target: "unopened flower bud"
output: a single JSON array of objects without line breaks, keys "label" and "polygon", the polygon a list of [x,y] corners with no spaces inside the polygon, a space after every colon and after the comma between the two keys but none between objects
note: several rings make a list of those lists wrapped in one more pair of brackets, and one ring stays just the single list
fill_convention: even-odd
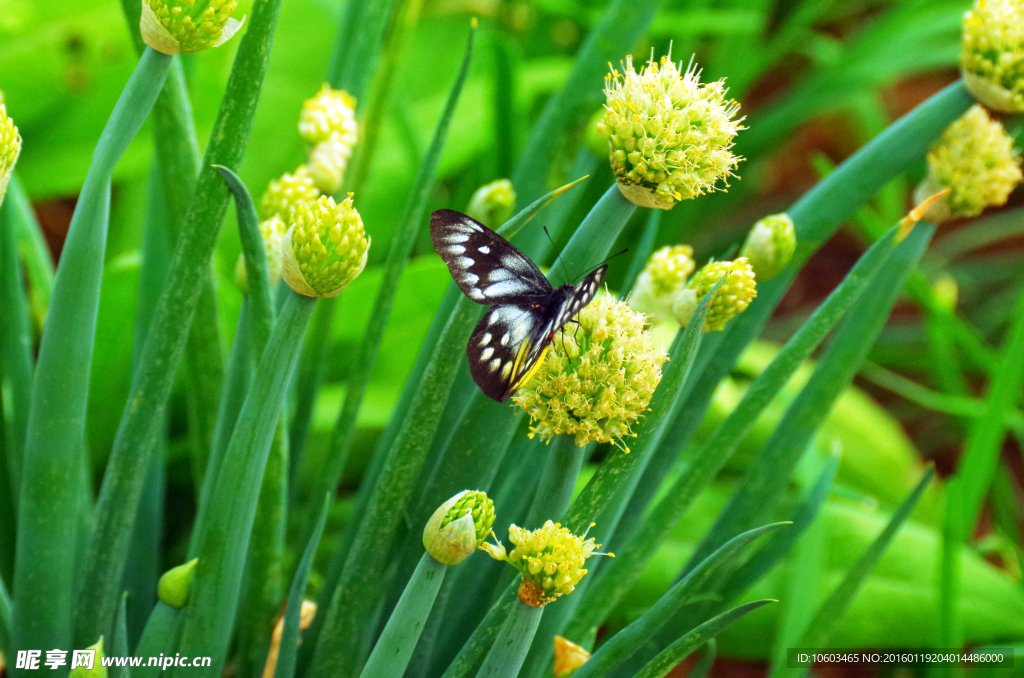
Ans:
[{"label": "unopened flower bud", "polygon": [[301,204],[313,202],[319,198],[320,194],[312,178],[306,165],[301,165],[292,173],[286,173],[279,178],[270,182],[260,201],[259,216],[262,221],[268,220],[276,215],[287,223],[296,207]]},{"label": "unopened flower bud", "polygon": [[649,324],[658,325],[672,315],[672,309],[676,296],[685,288],[688,278],[694,271],[693,249],[688,245],[664,246],[652,254],[637,279],[628,301],[631,308],[646,315]]},{"label": "unopened flower bud", "polygon": [[194,559],[163,573],[158,582],[158,596],[160,600],[171,607],[182,608],[187,604],[190,596],[198,559]]},{"label": "unopened flower bud", "polygon": [[697,305],[725,275],[729,276],[713,297],[702,328],[702,332],[723,330],[730,319],[745,310],[757,295],[754,271],[745,257],[740,257],[732,261],[710,262],[694,275],[686,289],[677,299],[673,310],[677,320],[684,327],[688,324]]},{"label": "unopened flower bud", "polygon": [[88,663],[88,655],[86,655],[86,664],[72,667],[69,672],[69,678],[106,678],[108,674],[107,669],[103,662],[104,654],[104,639],[102,635],[96,643],[84,649],[93,652],[91,656],[92,661],[91,666]]},{"label": "unopened flower bud", "polygon": [[633,434],[630,427],[645,411],[661,378],[661,365],[668,357],[654,342],[645,328],[644,316],[611,296],[602,296],[583,309],[578,316],[578,326],[564,328],[552,342],[532,379],[515,392],[514,403],[531,416],[530,437],[537,436],[547,442],[556,434],[574,435],[577,447],[592,442],[609,442],[624,448],[622,439]]},{"label": "unopened flower bud", "polygon": [[445,565],[456,565],[484,545],[489,534],[495,518],[493,503],[483,491],[463,491],[454,496],[439,507],[430,518],[423,532],[423,544],[428,553],[436,560]]},{"label": "unopened flower bud", "polygon": [[1020,153],[1014,148],[1013,141],[1000,122],[991,118],[982,106],[974,105],[962,116],[947,127],[931,147],[927,155],[928,174],[915,193],[917,202],[948,188],[949,193],[933,204],[924,215],[924,219],[938,224],[954,218],[976,216],[989,206],[1002,206],[1022,178]]},{"label": "unopened flower bud", "polygon": [[12,172],[21,150],[21,139],[18,130],[13,121],[7,114],[5,105],[0,102],[0,204],[3,201]]},{"label": "unopened flower bud", "polygon": [[473,195],[466,210],[466,214],[495,231],[512,216],[516,201],[516,193],[510,180],[506,179],[500,179],[481,186]]},{"label": "unopened flower bud", "polygon": [[554,641],[554,678],[567,678],[577,671],[590,658],[591,653],[581,646],[576,644],[561,636],[555,636]]},{"label": "unopened flower bud", "polygon": [[522,580],[519,590],[519,600],[525,604],[540,608],[560,596],[571,593],[588,570],[583,567],[586,560],[600,548],[593,538],[580,537],[558,524],[548,520],[537,530],[527,530],[514,525],[509,526],[509,541],[516,546],[510,553],[505,553],[504,547],[487,550],[494,558],[507,562],[520,572]]},{"label": "unopened flower bud", "polygon": [[973,8],[964,14],[962,28],[962,50],[960,60],[965,83],[978,101],[995,110],[1010,113],[1024,112],[1024,4],[1019,0],[976,0]]},{"label": "unopened flower bud", "polygon": [[630,56],[626,56],[623,74],[613,69],[606,77],[606,114],[596,130],[609,142],[611,164],[623,196],[641,207],[669,209],[676,203],[718,189],[718,181],[727,182],[741,158],[731,152],[735,136],[741,128],[742,118],[734,119],[739,110],[737,102],[727,99],[724,81],[701,84],[698,71],[692,66],[684,72],[666,56],[657,62],[652,60],[637,74]]},{"label": "unopened flower bud", "polygon": [[[261,678],[274,678],[282,640],[285,620],[284,615],[284,609],[275,622],[272,632],[271,641]],[[307,600],[303,600],[300,607],[300,614],[299,623],[300,631],[305,631],[310,627],[315,618],[317,611],[317,604]]]},{"label": "unopened flower bud", "polygon": [[289,229],[282,238],[282,278],[296,293],[311,297],[335,297],[361,273],[366,263],[370,239],[366,236],[361,217],[353,205],[353,197],[350,195],[339,205],[329,196],[321,196],[316,202],[300,204],[291,217]]},{"label": "unopened flower bud", "polygon": [[749,232],[740,252],[741,256],[746,257],[754,271],[758,282],[762,282],[774,277],[786,267],[794,255],[797,243],[794,225],[788,214],[782,213],[768,216],[756,222]]},{"label": "unopened flower bud", "polygon": [[309,176],[322,194],[333,195],[340,190],[352,149],[336,137],[331,137],[313,147],[310,152],[307,165]]},{"label": "unopened flower bud", "polygon": [[351,151],[357,141],[357,124],[355,115],[356,99],[346,91],[333,89],[325,82],[317,94],[304,102],[298,125],[300,134],[307,144],[314,146],[336,136]]},{"label": "unopened flower bud", "polygon": [[215,47],[230,39],[241,28],[244,18],[238,20],[231,17],[237,6],[236,0],[142,0],[140,29],[144,42],[157,51],[170,55],[192,53]]}]

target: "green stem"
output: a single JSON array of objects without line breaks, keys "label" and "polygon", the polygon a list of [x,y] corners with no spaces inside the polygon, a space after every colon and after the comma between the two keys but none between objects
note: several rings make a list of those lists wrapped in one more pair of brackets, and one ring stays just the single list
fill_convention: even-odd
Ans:
[{"label": "green stem", "polygon": [[492,647],[478,673],[476,678],[516,678],[532,643],[545,608],[530,606],[516,600]]},{"label": "green stem", "polygon": [[236,168],[245,151],[267,66],[281,0],[256,0],[240,41],[226,89],[189,206],[189,210],[176,247],[164,289],[159,300],[111,452],[96,508],[96,529],[85,565],[83,592],[75,638],[90,637],[111,624],[120,578],[125,564],[129,539],[148,466],[148,456],[143,454],[158,430],[188,335],[190,323],[217,238],[218,228],[228,205],[228,190],[213,164]]},{"label": "green stem", "polygon": [[198,563],[188,608],[185,615],[180,650],[182,654],[213,657],[212,665],[199,670],[205,676],[220,676],[226,658],[241,587],[249,540],[256,514],[261,484],[273,438],[281,412],[285,391],[315,300],[295,294],[286,302],[258,366],[253,383],[241,411],[213,492],[204,531],[198,538]]},{"label": "green stem", "polygon": [[403,675],[429,616],[448,567],[437,561],[428,553],[424,553],[418,565],[393,611],[361,673],[359,678],[389,678]]},{"label": "green stem", "polygon": [[132,672],[135,678],[157,678],[163,669],[159,665],[153,666],[148,666],[148,658],[162,655],[168,657],[173,657],[176,651],[180,637],[181,625],[183,618],[183,610],[172,607],[158,600],[152,610],[134,652],[133,657],[145,658],[139,667],[134,667]]},{"label": "green stem", "polygon": [[566,512],[584,459],[586,448],[576,446],[574,437],[570,435],[559,435],[551,447],[527,521],[526,528],[537,529],[547,520],[557,520]]},{"label": "green stem", "polygon": [[[75,541],[75,525],[79,496],[68,488],[76,487],[88,394],[88,386],[109,213],[111,171],[146,118],[161,87],[171,58],[149,49],[143,55],[117,103],[97,145],[70,226],[55,281],[46,327],[42,336],[31,399],[23,460],[19,516],[19,541],[15,567],[14,645],[22,648],[71,647],[72,600],[75,581],[75,562],[67,556],[67,547]],[[58,675],[65,675],[68,669],[61,667]],[[112,613],[103,628],[112,622]]]},{"label": "green stem", "polygon": [[34,327],[41,333],[52,293],[54,277],[54,262],[41,228],[36,218],[29,200],[16,174],[12,172],[4,202],[13,209],[13,224],[16,229],[18,247],[28,280],[29,302],[32,312]]}]

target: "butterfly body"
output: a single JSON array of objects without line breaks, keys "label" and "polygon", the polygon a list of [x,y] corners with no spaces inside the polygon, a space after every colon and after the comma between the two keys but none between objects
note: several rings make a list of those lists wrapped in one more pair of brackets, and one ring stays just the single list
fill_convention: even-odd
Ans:
[{"label": "butterfly body", "polygon": [[577,285],[567,284],[555,289],[531,260],[498,234],[465,215],[451,210],[438,210],[431,215],[431,236],[434,247],[448,267],[457,285],[472,301],[491,306],[479,322],[470,338],[467,351],[473,379],[486,395],[498,401],[504,401],[526,382],[539,365],[554,336],[592,300],[603,279],[607,267],[602,265],[589,274]]}]

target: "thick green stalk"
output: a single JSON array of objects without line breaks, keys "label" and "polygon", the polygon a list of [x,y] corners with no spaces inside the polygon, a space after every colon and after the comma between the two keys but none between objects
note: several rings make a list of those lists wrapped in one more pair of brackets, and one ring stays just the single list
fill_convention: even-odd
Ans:
[{"label": "thick green stalk", "polygon": [[310,574],[326,521],[331,499],[330,495],[324,495],[317,521],[296,571],[289,591],[277,662],[275,669],[274,678],[294,678],[299,640],[301,610]]},{"label": "thick green stalk", "polygon": [[111,623],[118,593],[117,587],[126,559],[128,543],[148,465],[148,456],[139,452],[148,448],[159,427],[188,335],[189,326],[217,238],[218,227],[227,208],[228,190],[213,164],[236,168],[245,150],[268,61],[281,0],[255,0],[242,37],[196,185],[163,292],[159,300],[113,446],[97,504],[96,529],[85,565],[85,580],[75,638],[88,638]]},{"label": "thick green stalk", "polygon": [[333,492],[340,480],[356,431],[357,419],[389,319],[402,274],[423,223],[428,199],[433,188],[435,171],[448,136],[451,120],[460,97],[472,60],[475,32],[471,31],[461,67],[438,122],[431,145],[421,165],[413,188],[408,198],[386,260],[382,281],[368,325],[348,379],[344,401],[335,421],[328,447],[325,473],[317,474],[318,484],[310,495],[317,498],[326,492]]},{"label": "thick green stalk", "polygon": [[396,5],[396,0],[348,0],[344,9],[341,23],[335,39],[334,51],[328,68],[327,79],[332,87],[344,89],[357,98],[362,98],[377,68],[385,33]]},{"label": "thick green stalk", "polygon": [[4,392],[2,413],[3,419],[4,443],[12,506],[16,506],[20,485],[22,459],[28,423],[34,365],[32,332],[28,301],[23,284],[22,268],[18,253],[17,240],[18,206],[8,197],[0,207],[0,305],[4,310],[0,323],[0,386]]},{"label": "thick green stalk", "polygon": [[253,383],[241,411],[213,492],[203,533],[199,536],[198,563],[188,608],[185,614],[180,648],[181,654],[213,657],[212,665],[199,670],[205,676],[220,676],[226,658],[240,591],[250,536],[256,513],[261,483],[275,430],[282,410],[285,391],[315,300],[295,294],[286,302],[257,368]]},{"label": "thick green stalk", "polygon": [[556,521],[564,514],[569,505],[578,476],[584,460],[586,448],[576,446],[574,436],[569,435],[559,435],[551,446],[547,460],[541,473],[538,488],[525,525],[526,529],[538,529],[548,520]]},{"label": "thick green stalk", "polygon": [[52,293],[54,276],[54,262],[41,228],[35,217],[31,204],[15,172],[11,174],[4,202],[12,208],[18,246],[28,281],[29,302],[35,327],[41,332]]},{"label": "thick green stalk", "polygon": [[[689,655],[705,643],[712,643],[716,635],[748,613],[767,604],[778,602],[773,600],[761,600],[745,604],[711,619],[682,636],[645,665],[635,678],[664,678]],[[712,651],[711,658],[715,657]]]},{"label": "thick green stalk", "polygon": [[514,678],[518,675],[540,623],[545,608],[529,606],[517,600],[513,603],[512,608],[486,659],[477,674],[477,678]]},{"label": "thick green stalk", "polygon": [[181,624],[183,617],[183,610],[172,607],[158,600],[152,610],[132,656],[144,658],[141,665],[133,669],[134,678],[157,678],[163,669],[159,666],[148,666],[148,658],[163,655],[171,658],[177,649],[180,636]]},{"label": "thick green stalk", "polygon": [[5,657],[17,656],[13,651],[11,640],[12,636],[11,632],[12,614],[10,597],[2,579],[0,579],[0,652],[3,652]]},{"label": "thick green stalk", "polygon": [[376,643],[359,678],[390,678],[404,673],[431,611],[448,567],[434,559],[430,554],[425,552]]},{"label": "thick green stalk", "polygon": [[[14,646],[21,648],[71,647],[72,596],[75,587],[74,560],[67,557],[67,546],[74,542],[79,492],[67,491],[76,485],[85,422],[89,369],[91,361],[109,213],[110,176],[116,163],[143,123],[163,83],[171,58],[147,49],[126,86],[98,143],[69,228],[55,282],[46,327],[42,336],[31,399],[23,460],[18,532],[20,537],[15,566]],[[64,676],[67,668],[57,669]]]}]

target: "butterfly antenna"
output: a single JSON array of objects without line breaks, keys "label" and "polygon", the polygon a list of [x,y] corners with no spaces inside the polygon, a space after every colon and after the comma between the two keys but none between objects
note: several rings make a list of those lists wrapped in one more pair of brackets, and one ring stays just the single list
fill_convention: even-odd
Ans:
[{"label": "butterfly antenna", "polygon": [[[628,252],[628,248],[624,248],[624,249],[608,257],[592,268],[587,271],[580,277],[584,277],[592,272],[604,264],[618,256]],[[576,280],[571,281],[575,284]]]},{"label": "butterfly antenna", "polygon": [[549,232],[546,226],[542,227],[552,246],[556,248],[556,256],[563,269],[563,272],[567,281],[570,277],[567,268],[564,263],[555,245],[554,241]]}]

